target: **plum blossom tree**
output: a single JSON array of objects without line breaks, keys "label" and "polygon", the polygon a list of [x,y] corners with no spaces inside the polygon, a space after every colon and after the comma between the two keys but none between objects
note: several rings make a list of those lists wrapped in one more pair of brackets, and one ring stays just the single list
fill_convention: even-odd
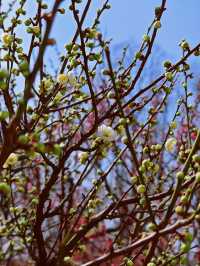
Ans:
[{"label": "plum blossom tree", "polygon": [[[100,29],[101,15],[111,8],[108,0],[102,2],[89,26],[87,17],[92,5],[92,0],[52,0],[48,7],[47,1],[40,0],[34,1],[34,16],[28,13],[29,0],[15,0],[6,5],[0,2],[1,9],[0,18],[1,41],[0,46],[0,126],[0,260],[3,265],[44,265],[48,266],[81,265],[85,266],[106,265],[148,266],[187,265],[200,265],[200,207],[199,203],[200,171],[199,91],[191,87],[191,81],[194,76],[190,69],[189,58],[200,55],[200,43],[193,47],[184,39],[179,44],[183,54],[177,62],[163,61],[162,74],[141,85],[148,63],[151,58],[156,38],[162,25],[162,16],[167,10],[167,0],[161,0],[160,6],[155,7],[155,15],[142,39],[137,52],[131,55],[131,60],[128,66],[125,62],[127,49],[123,49],[119,60],[113,59],[110,47],[111,41],[106,39]],[[63,17],[63,23],[60,27],[65,27],[65,13],[71,13],[73,21],[76,26],[74,35],[57,59],[53,56],[49,61],[45,52],[56,46],[57,39],[51,37],[52,28],[58,17]]]}]

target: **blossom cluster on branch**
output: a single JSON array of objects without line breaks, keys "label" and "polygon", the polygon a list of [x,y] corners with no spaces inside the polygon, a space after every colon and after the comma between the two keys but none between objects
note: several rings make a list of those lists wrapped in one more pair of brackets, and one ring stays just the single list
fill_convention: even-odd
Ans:
[{"label": "blossom cluster on branch", "polygon": [[[167,9],[167,0],[161,0],[137,51],[131,55],[129,64],[127,64],[127,49],[122,49],[121,58],[112,58],[111,43],[100,30],[100,22],[104,12],[113,12],[108,0],[102,1],[91,22],[87,17],[93,4],[91,0],[52,0],[48,7],[48,1],[15,0],[4,6],[1,2],[0,22],[0,122],[0,264],[7,265],[65,266],[70,265],[94,266],[99,265],[155,266],[196,265],[200,262],[200,204],[200,168],[199,91],[195,89],[191,82],[194,77],[189,64],[191,57],[200,55],[200,43],[193,47],[185,40],[180,41],[181,58],[176,62],[165,60],[160,67],[163,73],[155,78],[151,77],[148,84],[141,83],[148,64],[154,52],[154,45],[162,24],[162,18]],[[68,12],[75,25],[74,34],[70,42],[66,43],[58,59],[48,54],[56,47],[59,40],[51,37],[53,27],[58,18],[64,20],[61,29],[67,26]],[[35,8],[33,17],[29,14],[28,6],[31,1]]]}]

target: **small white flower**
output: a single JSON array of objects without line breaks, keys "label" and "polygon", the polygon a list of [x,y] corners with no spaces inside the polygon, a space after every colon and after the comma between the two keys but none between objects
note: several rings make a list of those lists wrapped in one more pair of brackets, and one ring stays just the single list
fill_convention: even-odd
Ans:
[{"label": "small white flower", "polygon": [[177,140],[174,138],[172,137],[168,139],[165,144],[165,149],[169,152],[173,152],[175,147],[177,143]]},{"label": "small white flower", "polygon": [[52,89],[54,84],[53,82],[54,81],[49,78],[46,78],[46,77],[42,79],[42,84],[41,88],[40,88],[43,92],[48,91]]},{"label": "small white flower", "polygon": [[9,46],[12,42],[13,40],[13,36],[7,33],[4,33],[2,36],[2,41],[5,46]]},{"label": "small white flower", "polygon": [[113,141],[117,138],[117,134],[116,133],[110,126],[102,125],[98,128],[97,135],[100,137],[104,140],[107,141]]},{"label": "small white flower", "polygon": [[77,83],[76,79],[72,73],[70,71],[68,74],[64,74],[64,73],[58,75],[57,80],[58,83],[63,86],[67,86],[68,85],[76,87]]},{"label": "small white flower", "polygon": [[69,80],[68,75],[67,75],[63,73],[61,74],[59,74],[57,78],[57,81],[60,85],[65,86],[66,86]]},{"label": "small white flower", "polygon": [[11,153],[4,164],[3,167],[7,168],[9,166],[16,164],[18,160],[18,156],[14,153]]}]

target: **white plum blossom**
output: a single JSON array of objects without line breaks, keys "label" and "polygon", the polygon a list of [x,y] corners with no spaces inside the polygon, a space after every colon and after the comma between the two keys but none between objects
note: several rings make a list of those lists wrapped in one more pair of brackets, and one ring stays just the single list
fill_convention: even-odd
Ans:
[{"label": "white plum blossom", "polygon": [[40,90],[41,92],[45,92],[51,90],[53,87],[54,83],[52,79],[50,78],[44,77],[42,80],[42,86],[40,86]]},{"label": "white plum blossom", "polygon": [[58,75],[57,80],[58,83],[62,86],[66,86],[68,85],[76,87],[77,83],[75,76],[70,72],[68,74],[64,74],[64,73]]},{"label": "white plum blossom", "polygon": [[9,46],[12,42],[13,40],[13,36],[7,33],[4,33],[1,38],[2,38],[2,41],[5,46]]},{"label": "white plum blossom", "polygon": [[97,135],[100,137],[105,141],[109,141],[108,142],[116,140],[117,136],[116,132],[114,131],[112,127],[104,125],[102,125],[98,128]]},{"label": "white plum blossom", "polygon": [[67,85],[68,81],[68,76],[66,74],[62,73],[63,74],[59,74],[57,78],[57,81],[60,85],[65,86]]},{"label": "white plum blossom", "polygon": [[172,137],[168,139],[165,144],[165,149],[169,152],[173,152],[175,147],[177,143],[177,140],[174,138]]}]

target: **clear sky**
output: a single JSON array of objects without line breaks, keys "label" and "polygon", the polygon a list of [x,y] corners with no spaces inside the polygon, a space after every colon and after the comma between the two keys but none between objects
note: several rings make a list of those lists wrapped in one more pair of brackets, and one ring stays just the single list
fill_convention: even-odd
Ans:
[{"label": "clear sky", "polygon": [[[154,13],[154,7],[161,4],[161,0],[111,0],[112,10],[105,15],[102,29],[106,29],[108,35],[113,36],[115,42],[136,40],[139,41],[149,23],[150,23]],[[200,0],[167,0],[167,9],[163,17],[162,26],[157,43],[165,50],[171,54],[176,54],[178,49],[177,45],[181,39],[186,38],[192,45],[200,41]],[[97,3],[101,1],[93,1]]]},{"label": "clear sky", "polygon": [[[154,15],[154,10],[155,6],[159,6],[161,4],[161,0],[110,0],[112,8],[106,11],[102,17],[101,30],[108,38],[113,37],[113,44],[117,44],[127,42],[130,46],[139,43],[148,26],[151,22]],[[167,0],[167,10],[166,10],[162,20],[162,27],[158,35],[156,42],[161,48],[163,50],[173,58],[176,59],[180,57],[181,52],[178,46],[179,40],[186,38],[192,46],[199,42],[200,42],[200,0]],[[56,24],[54,26],[52,35],[57,41],[59,51],[63,53],[63,47],[66,42],[69,42],[73,35],[74,31],[74,23],[68,10],[65,15],[58,15]],[[92,8],[86,19],[88,26],[90,25],[96,11],[105,2],[102,0],[92,0]],[[30,13],[34,13],[35,9],[34,5],[36,1],[28,0],[27,3],[27,8]],[[49,5],[53,4],[55,0],[45,0]],[[69,5],[70,1],[64,1],[64,6]],[[87,0],[83,0],[83,4],[85,4]]]},{"label": "clear sky", "polygon": [[[126,43],[131,45],[135,43],[139,43],[148,26],[151,22],[154,14],[154,10],[155,6],[159,6],[161,4],[161,0],[110,0],[112,8],[103,14],[101,26],[102,32],[108,37],[113,37],[113,44]],[[180,48],[178,47],[178,43],[184,38],[188,40],[191,45],[194,45],[200,41],[200,0],[167,0],[167,10],[166,10],[162,20],[162,27],[160,30],[156,43],[168,54],[173,58],[179,58],[181,54]],[[60,14],[57,18],[57,21],[52,34],[58,41],[58,47],[62,50],[64,44],[67,40],[69,41],[74,31],[74,25],[68,11],[66,12],[65,19]],[[92,0],[92,8],[87,18],[86,22],[90,25],[92,19],[97,8],[103,4],[104,0]],[[49,0],[49,4],[54,2]]]}]

